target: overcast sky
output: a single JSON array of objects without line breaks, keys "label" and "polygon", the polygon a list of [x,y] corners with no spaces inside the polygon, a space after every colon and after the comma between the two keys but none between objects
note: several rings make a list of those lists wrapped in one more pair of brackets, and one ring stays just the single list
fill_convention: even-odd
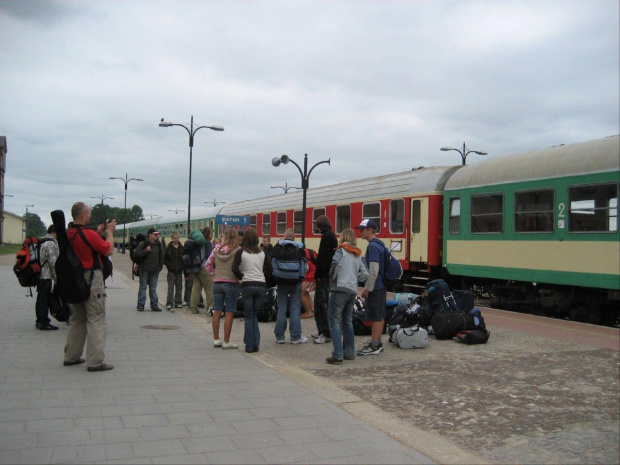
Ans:
[{"label": "overcast sky", "polygon": [[[196,134],[193,155],[192,209],[214,200],[230,202],[282,193],[270,186],[300,185],[300,176],[293,165],[273,167],[270,159],[285,153],[302,165],[305,152],[311,164],[331,158],[331,165],[320,165],[310,176],[310,187],[407,170],[420,166],[461,164],[459,153],[438,151],[441,146],[466,147],[496,156],[605,137],[620,132],[619,4],[617,0],[426,1],[420,0],[211,1],[153,0],[58,1],[0,0],[0,135],[6,136],[8,148],[5,187],[5,210],[22,215],[29,208],[50,225],[50,211],[61,208],[68,214],[74,201],[101,202],[90,197],[115,197],[104,202],[122,208],[125,185],[109,176],[143,178],[129,183],[127,205],[139,204],[146,214],[169,214],[169,210],[188,208],[189,136],[182,127],[158,128],[159,119],[186,124],[193,114],[195,124],[224,126],[224,133],[202,129]],[[471,154],[467,161],[474,164],[484,158]]]}]

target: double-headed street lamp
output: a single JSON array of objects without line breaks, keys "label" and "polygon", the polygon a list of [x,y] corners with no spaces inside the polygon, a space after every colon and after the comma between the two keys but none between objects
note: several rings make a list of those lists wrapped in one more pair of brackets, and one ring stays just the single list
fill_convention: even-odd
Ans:
[{"label": "double-headed street lamp", "polygon": [[107,199],[114,199],[114,197],[104,197],[103,193],[101,196],[91,196],[91,198],[96,199],[100,199],[101,201],[101,223],[105,223],[106,219],[105,217],[104,204],[104,200]]},{"label": "double-headed street lamp", "polygon": [[189,138],[190,155],[189,166],[189,177],[188,200],[188,226],[187,230],[189,235],[190,230],[191,212],[191,192],[192,170],[192,151],[194,143],[194,136],[197,131],[203,128],[210,129],[216,131],[224,131],[224,128],[219,126],[199,126],[194,128],[193,121],[193,116],[192,114],[190,125],[173,123],[164,121],[163,117],[159,123],[159,127],[181,126],[188,132]]},{"label": "double-headed street lamp", "polygon": [[284,190],[284,193],[289,193],[287,192],[291,189],[301,189],[300,187],[288,186],[287,182],[286,184],[285,182],[285,186],[271,186],[272,189],[278,189],[280,188]]},{"label": "double-headed street lamp", "polygon": [[215,199],[212,201],[204,201],[204,203],[214,204],[213,205],[214,207],[220,204],[227,203],[224,201],[218,201]]},{"label": "double-headed street lamp", "polygon": [[287,155],[283,155],[280,157],[274,157],[272,160],[272,166],[277,167],[281,164],[287,164],[290,162],[296,166],[301,176],[303,194],[302,217],[302,233],[301,242],[305,244],[306,216],[306,208],[307,190],[309,187],[309,178],[312,171],[319,165],[325,163],[330,164],[330,159],[319,162],[312,166],[308,172],[308,155],[305,153],[304,160],[304,165],[303,172],[299,165]]},{"label": "double-headed street lamp", "polygon": [[109,177],[109,179],[116,179],[121,180],[124,184],[124,203],[123,234],[122,253],[125,254],[126,234],[126,225],[127,209],[126,205],[127,195],[127,191],[128,183],[133,180],[140,181],[144,180],[140,178],[128,178],[127,172],[125,178],[117,177]]},{"label": "double-headed street lamp", "polygon": [[462,165],[466,165],[466,159],[468,154],[470,153],[474,153],[480,155],[487,155],[487,152],[481,151],[470,150],[466,148],[465,142],[464,141],[462,150],[457,148],[449,147],[441,147],[440,151],[457,151],[461,155],[462,161]]},{"label": "double-headed street lamp", "polygon": [[176,209],[172,210],[174,209],[167,210],[170,212],[175,212],[173,213],[178,214],[180,212],[186,212],[183,210],[174,208]]}]

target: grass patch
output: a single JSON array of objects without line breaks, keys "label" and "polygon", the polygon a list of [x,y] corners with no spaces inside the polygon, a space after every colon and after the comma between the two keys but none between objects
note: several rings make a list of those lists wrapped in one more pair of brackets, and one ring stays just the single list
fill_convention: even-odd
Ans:
[{"label": "grass patch", "polygon": [[16,244],[4,244],[0,245],[0,255],[5,255],[16,254],[22,247],[22,245]]}]

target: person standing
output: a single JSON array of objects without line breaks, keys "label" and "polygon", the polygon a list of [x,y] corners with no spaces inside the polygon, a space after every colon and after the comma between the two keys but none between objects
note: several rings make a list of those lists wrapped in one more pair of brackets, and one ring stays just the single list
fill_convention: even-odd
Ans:
[{"label": "person standing", "polygon": [[[338,247],[332,260],[330,271],[331,293],[329,299],[328,316],[333,346],[332,355],[326,359],[328,364],[341,363],[343,359],[351,360],[355,359],[355,345],[352,318],[358,283],[366,281],[369,274],[361,258],[361,251],[356,245],[356,237],[353,229],[345,229],[341,234]],[[340,332],[342,326],[342,339]]]},{"label": "person standing", "polygon": [[[191,274],[193,278],[190,306],[191,313],[196,314],[200,313],[198,309],[203,288],[206,296],[206,307],[208,312],[210,308],[214,306],[213,279],[211,275],[205,270],[205,263],[211,254],[213,249],[211,240],[213,233],[212,228],[206,227],[201,230],[194,230],[190,235],[192,248],[189,253],[191,258],[192,267],[186,271]],[[186,243],[187,248],[189,239]]]},{"label": "person standing", "polygon": [[[106,298],[101,260],[100,255],[111,256],[114,252],[114,233],[116,225],[115,219],[100,225],[97,231],[89,230],[84,227],[90,222],[91,210],[89,206],[82,202],[78,202],[73,205],[71,212],[73,220],[67,232],[67,237],[71,248],[82,263],[85,278],[91,282],[90,289],[90,295],[86,301],[73,305],[73,313],[70,318],[64,353],[64,366],[71,366],[86,362],[88,372],[106,371],[113,369],[113,365],[104,363],[105,353],[104,353],[106,333],[105,310]],[[86,343],[86,360],[81,358]],[[106,239],[101,238],[105,231]]]},{"label": "person standing", "polygon": [[317,253],[311,249],[305,248],[304,250],[308,269],[305,277],[301,284],[301,301],[304,312],[301,316],[302,319],[314,317],[314,302],[310,293],[315,291],[316,286],[315,279],[315,275],[317,259]]},{"label": "person standing", "polygon": [[273,249],[273,245],[271,243],[271,239],[269,235],[266,235],[262,237],[262,241],[260,246],[270,257]]},{"label": "person standing", "polygon": [[159,273],[163,268],[165,250],[159,239],[159,232],[154,228],[150,228],[147,235],[147,239],[141,242],[134,250],[134,257],[141,259],[139,270],[139,286],[137,306],[137,311],[144,311],[146,300],[146,291],[148,285],[149,291],[150,309],[158,313],[161,309],[158,302],[157,289]]},{"label": "person standing", "polygon": [[[206,271],[213,276],[213,283],[214,307],[212,323],[213,335],[213,346],[225,349],[237,349],[238,345],[230,342],[230,336],[239,295],[238,280],[232,270],[235,253],[239,247],[239,238],[237,230],[231,228],[226,230],[224,241],[214,248],[206,263]],[[225,313],[224,330],[224,340],[220,339],[220,320],[223,312]]]},{"label": "person standing", "polygon": [[55,227],[51,224],[47,230],[47,234],[42,239],[42,243],[40,247],[40,254],[39,261],[42,265],[41,271],[37,283],[37,298],[35,306],[36,314],[36,322],[35,327],[40,330],[58,330],[57,326],[51,324],[49,316],[49,303],[53,288],[53,283],[56,278],[55,273],[55,263],[59,253],[59,249],[56,237]]},{"label": "person standing", "polygon": [[166,307],[169,311],[174,312],[173,307],[180,308],[183,302],[182,295],[183,271],[183,247],[179,241],[179,235],[176,231],[171,234],[172,241],[166,248],[164,259],[164,264],[167,269],[167,298]]},{"label": "person standing", "polygon": [[335,250],[338,246],[337,238],[333,232],[331,223],[327,216],[321,215],[316,220],[316,226],[322,234],[321,240],[319,246],[315,276],[316,287],[314,299],[314,316],[318,333],[311,335],[315,343],[320,344],[331,342],[331,337],[328,320],[329,276],[331,263]]},{"label": "person standing", "polygon": [[[276,343],[281,344],[285,343],[285,333],[287,326],[286,313],[290,312],[290,344],[303,344],[309,340],[302,336],[302,332],[300,316],[301,302],[301,282],[306,272],[304,244],[294,240],[295,236],[293,229],[287,229],[283,237],[274,248],[272,254],[272,265],[274,269],[274,280],[277,285],[277,301],[278,307],[277,318],[274,332],[276,337]],[[278,267],[279,263],[285,268],[293,268],[290,272],[291,276],[295,272],[297,276],[285,277],[279,276]],[[297,271],[293,270],[297,263]]]},{"label": "person standing", "polygon": [[368,270],[369,276],[362,294],[365,299],[366,318],[372,322],[371,333],[371,340],[356,353],[362,356],[380,354],[383,350],[383,345],[381,341],[381,336],[384,329],[384,322],[386,307],[386,300],[387,290],[382,280],[382,276],[385,262],[385,246],[376,236],[377,227],[375,222],[370,219],[365,219],[355,228],[360,230],[362,238],[368,241],[368,246],[366,251],[365,260]]},{"label": "person standing", "polygon": [[271,276],[272,267],[268,253],[258,246],[258,236],[255,230],[250,227],[244,234],[240,249],[236,252],[233,263],[233,273],[241,282],[241,291],[244,310],[244,320],[245,326],[244,337],[245,351],[250,353],[259,351],[260,339],[260,333],[257,315],[265,295],[267,278]]}]

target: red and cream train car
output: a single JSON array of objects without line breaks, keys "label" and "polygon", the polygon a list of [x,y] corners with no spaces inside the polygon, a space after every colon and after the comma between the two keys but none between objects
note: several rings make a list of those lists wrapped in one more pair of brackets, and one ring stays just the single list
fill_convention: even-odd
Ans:
[{"label": "red and cream train car", "polygon": [[[442,263],[442,242],[443,188],[448,179],[460,166],[446,167],[423,167],[410,171],[308,189],[307,194],[305,241],[307,247],[317,250],[320,242],[320,234],[315,227],[315,219],[324,214],[329,218],[337,236],[345,229],[358,225],[364,217],[373,219],[380,228],[377,235],[401,262],[405,273],[403,281],[406,286],[414,285],[419,280],[425,281],[431,272],[440,270]],[[281,238],[286,228],[293,228],[300,239],[302,231],[302,191],[289,192],[284,194],[228,204],[219,213],[223,215],[250,216],[250,226],[255,228],[260,236],[268,235],[275,239]],[[366,243],[360,240],[357,245],[365,251]]]}]

